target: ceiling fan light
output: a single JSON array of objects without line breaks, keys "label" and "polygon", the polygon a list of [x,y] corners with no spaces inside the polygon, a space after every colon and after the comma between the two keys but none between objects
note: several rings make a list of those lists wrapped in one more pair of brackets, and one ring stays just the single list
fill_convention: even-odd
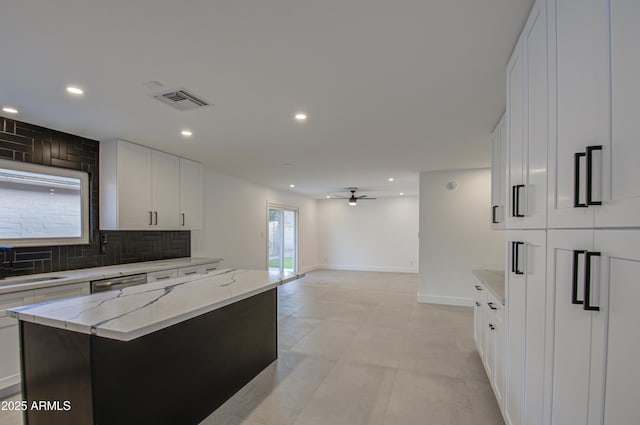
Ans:
[{"label": "ceiling fan light", "polygon": [[357,205],[357,200],[354,198],[350,198],[348,203],[350,206],[354,206]]}]

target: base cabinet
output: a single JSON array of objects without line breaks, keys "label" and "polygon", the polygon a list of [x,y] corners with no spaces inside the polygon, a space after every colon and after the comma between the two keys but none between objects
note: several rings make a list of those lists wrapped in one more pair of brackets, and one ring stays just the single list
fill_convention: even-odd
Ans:
[{"label": "base cabinet", "polygon": [[18,321],[8,316],[6,310],[9,308],[60,299],[89,294],[90,287],[88,282],[56,287],[10,293],[0,296],[0,398],[19,391],[20,377],[19,344],[19,336]]},{"label": "base cabinet", "polygon": [[567,425],[581,423],[588,425],[608,425],[640,423],[640,413],[637,408],[640,403],[640,370],[635,366],[640,355],[640,344],[635,336],[640,317],[637,301],[640,291],[637,277],[640,273],[640,231],[603,230],[561,231],[550,231],[548,256],[549,264],[548,279],[552,288],[549,303],[554,306],[548,320],[553,320],[553,334],[549,338],[551,346],[549,350],[553,365],[547,414],[552,425]]}]

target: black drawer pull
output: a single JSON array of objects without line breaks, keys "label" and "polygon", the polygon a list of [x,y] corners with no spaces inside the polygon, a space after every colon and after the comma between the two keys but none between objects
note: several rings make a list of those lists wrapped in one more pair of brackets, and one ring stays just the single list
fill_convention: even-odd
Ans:
[{"label": "black drawer pull", "polygon": [[584,286],[585,284],[584,293],[584,310],[591,311],[598,311],[600,310],[599,306],[594,306],[590,304],[591,296],[591,258],[595,256],[599,256],[602,254],[599,252],[586,252],[585,261],[585,273]]},{"label": "black drawer pull", "polygon": [[598,146],[588,146],[586,149],[587,175],[586,186],[587,184],[586,204],[590,206],[591,205],[602,205],[602,201],[594,201],[593,198],[593,151],[602,151],[603,147],[600,145]]},{"label": "black drawer pull", "polygon": [[497,310],[497,307],[495,307],[495,304],[491,302],[488,302],[487,304],[491,310]]},{"label": "black drawer pull", "polygon": [[517,275],[521,275],[525,273],[521,271],[520,271],[518,265],[519,267],[519,247],[520,245],[524,245],[524,242],[514,242],[516,241],[512,242],[512,255],[511,257],[512,265],[511,269],[512,273],[516,274]]},{"label": "black drawer pull", "polygon": [[578,283],[579,261],[579,256],[586,253],[588,251],[580,250],[573,250],[573,264],[572,279],[571,302],[573,304],[584,304],[584,300],[579,300],[577,295],[578,289]]},{"label": "black drawer pull", "polygon": [[489,324],[489,326],[490,330],[494,330],[495,328],[496,327],[492,324]]},{"label": "black drawer pull", "polygon": [[589,205],[580,202],[580,177],[581,173],[580,168],[580,162],[581,158],[585,157],[586,153],[582,152],[578,152],[574,154],[574,208],[585,208]]},{"label": "black drawer pull", "polygon": [[498,206],[499,205],[496,205],[492,206],[492,224],[498,224],[499,222],[497,219],[497,214],[496,214]]},{"label": "black drawer pull", "polygon": [[480,307],[481,304],[480,303],[476,301],[475,304],[477,307]]},{"label": "black drawer pull", "polygon": [[482,291],[482,287],[478,286],[480,285],[475,285],[475,289],[479,291]]}]

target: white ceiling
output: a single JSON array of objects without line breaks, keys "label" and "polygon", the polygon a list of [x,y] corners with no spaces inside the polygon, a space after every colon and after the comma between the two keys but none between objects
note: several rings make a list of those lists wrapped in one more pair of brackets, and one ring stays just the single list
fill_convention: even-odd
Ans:
[{"label": "white ceiling", "polygon": [[[100,140],[118,137],[198,160],[214,168],[259,183],[288,190],[292,182],[299,193],[320,198],[345,186],[367,187],[372,195],[418,193],[418,171],[490,166],[489,134],[504,109],[505,63],[534,0],[134,0],[87,1],[83,0],[3,0],[0,18],[0,104],[16,106],[21,111],[17,119]],[[156,80],[167,89],[186,88],[216,105],[198,111],[179,112],[151,98],[146,83]],[[84,97],[72,97],[64,91],[71,82],[85,89]],[[309,120],[303,125],[292,119],[297,111],[307,112]],[[188,141],[180,136],[183,127],[195,133]]]}]

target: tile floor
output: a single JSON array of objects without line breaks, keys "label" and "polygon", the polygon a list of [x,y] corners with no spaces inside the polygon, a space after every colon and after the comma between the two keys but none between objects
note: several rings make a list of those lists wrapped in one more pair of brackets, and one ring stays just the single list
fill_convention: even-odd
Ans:
[{"label": "tile floor", "polygon": [[[471,308],[417,304],[416,299],[417,276],[412,274],[333,271],[311,272],[302,279],[279,288],[279,358],[200,425],[504,425],[503,420],[473,341],[473,312]],[[0,425],[17,425],[22,423],[21,416],[0,412]]]}]

